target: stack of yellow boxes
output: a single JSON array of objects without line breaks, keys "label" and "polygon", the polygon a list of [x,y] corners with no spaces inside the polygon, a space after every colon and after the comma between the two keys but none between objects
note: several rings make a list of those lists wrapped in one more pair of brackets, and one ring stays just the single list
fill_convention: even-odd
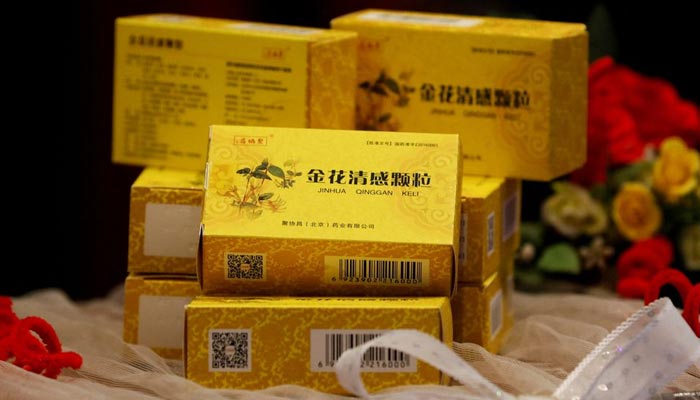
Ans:
[{"label": "stack of yellow boxes", "polygon": [[[148,166],[132,187],[129,247],[129,276],[126,283],[124,340],[149,346],[167,357],[184,356],[186,377],[207,386],[257,389],[280,384],[296,384],[341,393],[332,368],[342,352],[392,329],[419,329],[445,342],[474,342],[496,352],[512,326],[513,255],[519,244],[520,179],[548,180],[575,169],[585,158],[587,39],[583,25],[369,10],[334,19],[329,30],[169,15],[151,15],[118,19],[116,29],[113,161]],[[364,380],[370,391],[403,384],[447,383],[447,375],[402,353],[373,348],[363,359]]]},{"label": "stack of yellow boxes", "polygon": [[182,311],[185,305],[201,292],[196,275],[196,258],[203,192],[203,176],[202,172],[147,167],[132,185],[130,205],[128,263],[128,275],[125,284],[125,307],[123,337],[126,342],[148,346],[164,357],[181,358],[183,346],[184,315]]},{"label": "stack of yellow boxes", "polygon": [[[418,329],[451,344],[452,322],[449,298],[454,286],[461,163],[458,136],[403,135],[312,130],[307,128],[354,128],[356,74],[356,33],[167,15],[124,18],[117,21],[113,161],[149,165],[132,187],[130,241],[130,276],[126,283],[125,340],[148,345],[165,356],[176,357],[184,349],[186,376],[211,387],[261,388],[287,382],[340,393],[332,366],[342,351],[395,328]],[[370,387],[376,389],[404,383],[445,383],[446,375],[401,353],[377,350],[367,357]],[[194,301],[180,293],[183,287],[171,279],[175,272],[199,277]],[[425,215],[425,196],[430,198],[432,213]],[[209,124],[232,124],[212,128],[207,142]],[[390,146],[400,139],[401,151]],[[273,126],[295,126],[308,129],[277,128]],[[242,127],[263,124],[266,128]],[[343,158],[335,154],[344,147]]]}]

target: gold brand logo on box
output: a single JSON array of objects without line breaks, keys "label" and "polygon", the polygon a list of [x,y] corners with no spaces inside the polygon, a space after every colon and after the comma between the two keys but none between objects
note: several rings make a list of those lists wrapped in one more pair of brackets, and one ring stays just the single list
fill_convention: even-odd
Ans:
[{"label": "gold brand logo on box", "polygon": [[263,59],[280,61],[285,60],[287,52],[289,51],[289,48],[269,47],[265,47],[262,51],[262,57]]},{"label": "gold brand logo on box", "polygon": [[267,146],[267,136],[234,136],[234,145],[249,146]]}]

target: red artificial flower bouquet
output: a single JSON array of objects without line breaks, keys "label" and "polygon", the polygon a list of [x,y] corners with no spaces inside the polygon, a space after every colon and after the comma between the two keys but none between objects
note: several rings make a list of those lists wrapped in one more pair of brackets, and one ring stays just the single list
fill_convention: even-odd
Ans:
[{"label": "red artificial flower bouquet", "polygon": [[614,265],[615,290],[624,297],[643,298],[654,275],[671,267],[689,276],[700,276],[700,157],[697,152],[700,141],[700,109],[698,105],[682,99],[674,87],[665,80],[645,76],[604,56],[591,64],[589,71],[589,102],[587,163],[564,179],[552,184],[553,193],[542,204],[540,221],[523,221],[523,245],[518,256],[517,279],[523,286],[537,288],[550,277],[590,282],[597,281],[581,277],[605,277],[608,264]]}]

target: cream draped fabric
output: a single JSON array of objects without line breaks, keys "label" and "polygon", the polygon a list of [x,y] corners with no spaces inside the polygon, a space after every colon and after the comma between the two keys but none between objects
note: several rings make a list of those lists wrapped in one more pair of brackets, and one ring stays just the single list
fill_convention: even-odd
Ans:
[{"label": "cream draped fabric", "polygon": [[[105,298],[82,303],[74,303],[58,290],[39,291],[14,299],[14,311],[21,317],[32,315],[43,317],[53,325],[66,350],[76,351],[84,357],[84,365],[79,371],[65,370],[56,381],[23,370],[5,362],[0,362],[0,399],[239,399],[339,399],[348,397],[326,394],[302,387],[287,385],[256,391],[207,389],[182,378],[182,362],[164,360],[145,347],[127,344],[121,340],[123,290],[120,286]],[[516,314],[516,325],[499,355],[490,354],[480,346],[460,342],[453,346],[454,351],[481,375],[504,392],[516,396],[551,396],[564,380],[576,367],[612,330],[642,307],[642,302],[588,295],[550,294],[539,295],[516,293],[513,302]],[[382,397],[413,398],[467,398],[463,387],[414,386],[390,389],[378,395]],[[667,386],[663,391],[700,391],[700,363],[696,362]]]}]

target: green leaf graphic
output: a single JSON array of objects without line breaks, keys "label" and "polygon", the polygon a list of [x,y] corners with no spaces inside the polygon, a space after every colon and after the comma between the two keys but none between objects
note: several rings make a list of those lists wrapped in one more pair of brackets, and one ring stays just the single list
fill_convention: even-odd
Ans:
[{"label": "green leaf graphic", "polygon": [[269,192],[268,193],[264,193],[259,195],[258,198],[259,201],[262,201],[270,199],[273,195],[273,193]]},{"label": "green leaf graphic", "polygon": [[372,92],[383,96],[387,96],[388,94],[384,88],[380,86],[373,86],[371,89]]},{"label": "green leaf graphic", "polygon": [[284,179],[285,175],[284,171],[279,167],[275,165],[269,165],[268,170],[268,172],[272,175],[281,179]]},{"label": "green leaf graphic", "polygon": [[271,180],[270,176],[268,174],[261,170],[257,170],[252,173],[253,178],[254,177],[260,179],[264,179]]},{"label": "green leaf graphic", "polygon": [[399,86],[396,81],[391,78],[387,78],[384,82],[385,86],[395,94],[399,94]]}]

